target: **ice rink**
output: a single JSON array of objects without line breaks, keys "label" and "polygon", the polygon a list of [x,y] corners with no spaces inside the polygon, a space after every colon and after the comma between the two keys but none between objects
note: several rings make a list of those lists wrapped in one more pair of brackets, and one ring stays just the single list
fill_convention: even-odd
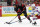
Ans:
[{"label": "ice rink", "polygon": [[[22,23],[16,22],[14,21],[17,21],[18,19],[18,17],[14,16],[12,17],[0,17],[0,27],[40,27],[40,19],[39,19],[35,22],[37,22],[37,25],[32,25],[32,23],[30,23],[28,19],[26,19],[22,20]],[[8,22],[14,18],[16,17],[16,19],[11,22],[14,22],[16,23],[9,24],[5,24],[3,23]],[[23,16],[21,16],[21,19],[26,18]]]}]

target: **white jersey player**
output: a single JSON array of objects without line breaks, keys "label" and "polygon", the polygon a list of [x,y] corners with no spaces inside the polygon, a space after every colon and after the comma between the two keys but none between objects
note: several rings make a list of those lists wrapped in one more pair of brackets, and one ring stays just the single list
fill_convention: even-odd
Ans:
[{"label": "white jersey player", "polygon": [[35,15],[38,10],[35,5],[36,4],[32,4],[31,7],[32,7],[32,11],[31,15],[33,15],[32,19],[31,17],[30,17],[32,21],[32,22],[34,25],[37,24],[36,21],[37,17]]}]

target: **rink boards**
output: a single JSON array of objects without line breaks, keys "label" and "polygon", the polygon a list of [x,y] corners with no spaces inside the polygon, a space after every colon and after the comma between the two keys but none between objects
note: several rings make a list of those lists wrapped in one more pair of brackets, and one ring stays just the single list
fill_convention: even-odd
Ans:
[{"label": "rink boards", "polygon": [[[14,9],[14,6],[0,6],[0,17],[4,17],[8,16],[6,17],[11,16],[17,16],[17,14]],[[26,8],[27,12],[26,10],[28,16],[29,15],[32,13],[32,7],[31,6],[27,6]],[[37,9],[40,10],[40,6],[36,6]],[[24,14],[21,14],[22,17]],[[35,16],[37,14],[36,12]]]}]

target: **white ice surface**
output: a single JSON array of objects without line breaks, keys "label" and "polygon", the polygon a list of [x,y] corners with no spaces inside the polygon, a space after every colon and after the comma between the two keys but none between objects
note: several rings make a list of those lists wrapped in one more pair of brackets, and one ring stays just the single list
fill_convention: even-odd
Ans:
[{"label": "white ice surface", "polygon": [[[33,24],[28,22],[30,21],[26,19],[22,20],[22,23],[17,22],[10,25],[9,24],[5,24],[3,23],[8,22],[12,19],[16,17],[17,16],[12,16],[14,17],[0,17],[0,27],[40,27],[40,19],[39,19],[35,22],[37,22],[37,25],[33,26],[35,25],[31,25]],[[16,19],[11,22],[13,22],[18,20],[18,16]],[[21,19],[26,18],[23,16],[21,16]]]}]

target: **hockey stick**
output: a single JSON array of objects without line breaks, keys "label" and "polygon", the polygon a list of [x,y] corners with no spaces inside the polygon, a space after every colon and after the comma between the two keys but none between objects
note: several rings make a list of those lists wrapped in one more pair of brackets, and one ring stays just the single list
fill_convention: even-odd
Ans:
[{"label": "hockey stick", "polygon": [[6,23],[10,23],[11,22],[15,19],[16,19],[17,16],[9,22],[5,22],[4,25]]},{"label": "hockey stick", "polygon": [[[10,24],[18,22],[19,20],[16,21],[11,23],[12,22],[7,22],[5,23]],[[20,19],[23,20],[27,18],[22,18],[24,19]]]},{"label": "hockey stick", "polygon": [[[10,22],[12,22],[15,18],[16,20],[16,18],[18,15],[16,17],[9,22],[5,22],[10,24]],[[20,15],[22,13],[21,11]],[[5,24],[5,23],[4,22],[4,24]]]}]

